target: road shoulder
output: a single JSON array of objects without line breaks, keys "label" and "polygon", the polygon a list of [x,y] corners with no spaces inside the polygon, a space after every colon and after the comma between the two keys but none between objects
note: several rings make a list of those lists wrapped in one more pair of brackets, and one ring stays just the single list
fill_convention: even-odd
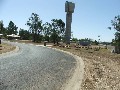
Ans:
[{"label": "road shoulder", "polygon": [[[69,52],[54,48],[51,48],[57,50],[57,51],[61,51],[74,57],[77,62],[75,71],[72,73],[74,73],[72,77],[62,86],[61,90],[80,90],[81,88],[81,84],[84,77],[84,68],[85,66],[83,61],[82,58]],[[49,46],[49,48],[50,48],[50,47]]]}]

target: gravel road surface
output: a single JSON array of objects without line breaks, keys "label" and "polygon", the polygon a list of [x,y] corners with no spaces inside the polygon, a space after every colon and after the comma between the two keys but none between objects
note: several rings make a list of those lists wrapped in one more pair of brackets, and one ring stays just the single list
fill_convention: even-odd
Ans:
[{"label": "gravel road surface", "polygon": [[52,49],[49,49],[45,47],[36,46],[28,44],[12,43],[10,43],[19,46],[19,50],[20,49],[17,53],[12,53],[8,55],[2,56],[0,56],[0,90],[60,90],[60,89],[64,83],[65,84],[70,77],[71,79],[72,74],[74,74],[70,72],[74,72],[76,65],[76,60],[71,56],[62,52],[57,51]]}]

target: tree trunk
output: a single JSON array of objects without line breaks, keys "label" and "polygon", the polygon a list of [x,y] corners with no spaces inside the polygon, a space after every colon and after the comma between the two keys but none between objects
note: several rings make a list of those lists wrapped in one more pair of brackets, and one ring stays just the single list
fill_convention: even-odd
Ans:
[{"label": "tree trunk", "polygon": [[120,54],[120,46],[115,46],[115,53]]},{"label": "tree trunk", "polygon": [[33,42],[35,42],[35,34],[33,34]]},{"label": "tree trunk", "polygon": [[1,36],[0,38],[0,45],[1,43]]},{"label": "tree trunk", "polygon": [[53,41],[54,45],[56,42],[54,39]]}]

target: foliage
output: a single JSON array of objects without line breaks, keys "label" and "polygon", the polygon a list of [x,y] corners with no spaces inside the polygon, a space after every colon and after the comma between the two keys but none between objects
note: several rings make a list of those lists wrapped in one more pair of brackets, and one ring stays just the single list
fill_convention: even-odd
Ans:
[{"label": "foliage", "polygon": [[[115,44],[117,53],[120,53],[120,15],[116,16],[115,15],[114,20],[111,20],[111,22],[113,27],[116,31],[115,35],[115,39],[114,44]],[[111,27],[107,27],[110,29],[111,31]]]},{"label": "foliage", "polygon": [[65,23],[60,19],[52,19],[51,22],[52,20],[51,25],[51,37],[50,37],[54,44],[59,42],[64,35],[65,31]]},{"label": "foliage", "polygon": [[50,40],[51,31],[52,25],[50,23],[46,22],[47,23],[43,24],[43,30],[44,40],[49,42]]},{"label": "foliage", "polygon": [[[40,19],[38,14],[34,13],[32,13],[26,24],[29,28],[29,30],[28,31],[23,29],[20,29],[19,32],[19,36],[20,34],[21,39],[26,40],[31,39],[31,36],[34,43],[35,42],[41,42],[42,40],[50,42],[53,42],[54,44],[57,43],[63,39],[64,41],[65,31],[65,23],[60,19],[52,19],[50,23],[48,22],[47,22],[44,24],[42,24],[42,20]],[[10,21],[8,27],[6,28],[4,28],[4,25],[2,21],[0,21],[0,33],[1,33],[6,36],[12,34],[16,34],[18,33],[17,29],[19,28],[12,22],[14,21]]]},{"label": "foliage", "polygon": [[77,42],[79,40],[76,38],[72,38],[72,42]]},{"label": "foliage", "polygon": [[116,16],[115,16],[114,20],[111,20],[112,26],[113,26],[116,31],[117,29],[117,32],[120,32],[120,15]]},{"label": "foliage", "polygon": [[116,32],[115,35],[115,44],[116,46],[120,46],[120,32]]},{"label": "foliage", "polygon": [[86,39],[79,39],[79,41],[86,41],[93,42],[92,39],[88,38],[84,38]]},{"label": "foliage", "polygon": [[93,43],[94,45],[98,45],[99,43],[96,39]]},{"label": "foliage", "polygon": [[3,31],[3,25],[4,27],[3,22],[3,21],[0,21],[0,35]]},{"label": "foliage", "polygon": [[53,19],[52,18],[51,23],[45,22],[47,23],[43,24],[43,30],[44,40],[49,42],[50,41],[54,43],[54,44],[59,42],[64,36],[65,30],[65,23],[60,19]]},{"label": "foliage", "polygon": [[43,29],[42,24],[42,20],[40,20],[39,15],[35,13],[32,13],[31,16],[27,22],[27,24],[25,25],[29,26],[29,29],[30,31],[33,35],[33,42],[38,42],[38,40],[37,36],[41,33]]},{"label": "foliage", "polygon": [[[115,30],[116,30],[115,37],[115,41],[116,45],[120,45],[120,15],[116,16],[115,15],[114,20],[111,20],[112,25]],[[111,31],[111,27],[107,27],[110,29]]]},{"label": "foliage", "polygon": [[7,35],[7,30],[4,26],[2,19],[0,22],[0,34],[3,34],[4,39]]},{"label": "foliage", "polygon": [[7,34],[9,35],[13,34],[17,34],[19,32],[17,31],[18,27],[11,21],[10,21],[8,26],[7,29]]},{"label": "foliage", "polygon": [[26,30],[22,29],[19,30],[19,35],[22,40],[29,40],[30,38],[30,32]]},{"label": "foliage", "polygon": [[4,38],[7,38],[7,28],[3,27],[3,32],[2,33]]}]

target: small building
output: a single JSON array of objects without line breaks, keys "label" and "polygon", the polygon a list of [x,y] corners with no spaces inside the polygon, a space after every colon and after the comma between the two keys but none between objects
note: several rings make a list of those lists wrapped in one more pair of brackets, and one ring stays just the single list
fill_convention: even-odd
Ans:
[{"label": "small building", "polygon": [[4,34],[0,34],[0,39],[3,35]]},{"label": "small building", "polygon": [[8,40],[19,39],[20,39],[20,36],[13,34],[9,35],[7,35]]},{"label": "small building", "polygon": [[91,42],[89,41],[84,40],[86,41],[81,41],[78,43],[82,46],[87,46],[91,45]]},{"label": "small building", "polygon": [[3,35],[4,34],[0,34],[0,39]]}]

